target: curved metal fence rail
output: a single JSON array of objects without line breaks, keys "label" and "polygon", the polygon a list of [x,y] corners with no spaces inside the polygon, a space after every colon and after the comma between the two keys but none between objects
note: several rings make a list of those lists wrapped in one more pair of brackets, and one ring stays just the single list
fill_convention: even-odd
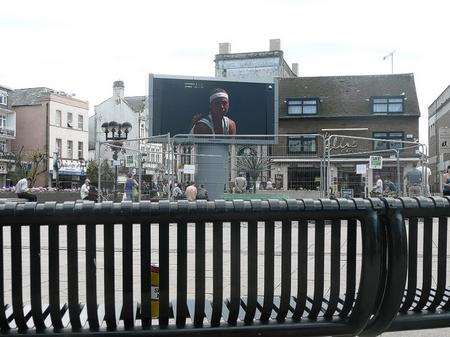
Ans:
[{"label": "curved metal fence rail", "polygon": [[[196,335],[285,336],[374,335],[388,331],[449,326],[447,278],[447,220],[450,215],[450,202],[442,198],[403,198],[394,199],[227,201],[112,203],[29,203],[0,205],[0,308],[0,328],[3,334],[45,334],[54,333],[85,335],[95,334]],[[152,312],[151,264],[159,264],[159,312]],[[421,283],[417,278],[419,262],[422,266]]]}]

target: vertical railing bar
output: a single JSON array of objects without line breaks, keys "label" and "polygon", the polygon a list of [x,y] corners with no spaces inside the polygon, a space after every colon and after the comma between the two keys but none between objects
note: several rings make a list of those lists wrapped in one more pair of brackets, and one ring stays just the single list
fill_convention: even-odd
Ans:
[{"label": "vertical railing bar", "polygon": [[245,323],[250,324],[253,320],[255,316],[257,304],[257,250],[258,235],[257,220],[252,220],[248,222],[248,231],[247,235],[248,239],[248,293],[246,308]]},{"label": "vertical railing bar", "polygon": [[12,298],[13,310],[15,322],[17,326],[20,331],[25,331],[27,328],[26,320],[25,319],[23,309],[23,299],[22,266],[22,240],[21,235],[22,233],[20,225],[11,225],[11,268]]},{"label": "vertical railing bar", "polygon": [[77,224],[67,224],[67,265],[68,293],[68,307],[71,326],[73,330],[77,330],[81,329],[79,296],[78,277],[78,231]]},{"label": "vertical railing bar", "polygon": [[187,313],[188,313],[187,306],[187,222],[179,218],[177,221],[177,282],[176,323],[177,327],[184,327],[186,323]]},{"label": "vertical railing bar", "polygon": [[355,298],[356,276],[356,250],[357,240],[356,233],[357,219],[349,219],[347,225],[347,250],[346,283],[346,287],[345,298],[342,309],[339,315],[342,319],[343,318],[347,317],[353,305]]},{"label": "vertical railing bar", "polygon": [[211,325],[216,326],[220,324],[222,314],[223,292],[223,223],[219,221],[215,221],[213,224],[213,297],[212,306]]},{"label": "vertical railing bar", "polygon": [[198,327],[202,326],[205,313],[205,222],[201,221],[196,223],[195,228],[195,306],[194,325]]},{"label": "vertical railing bar", "polygon": [[[447,252],[447,231],[448,227],[447,222],[447,217],[439,216],[438,242],[438,256],[437,285],[436,290],[433,301],[428,308],[428,310],[433,311],[440,305],[443,299],[445,291],[446,286]],[[445,305],[443,309],[446,310]]]},{"label": "vertical railing bar", "polygon": [[281,259],[281,292],[280,305],[277,317],[277,320],[280,322],[284,321],[289,310],[290,299],[291,279],[291,258],[292,254],[291,250],[292,232],[292,224],[291,220],[283,220],[282,225],[282,235],[281,242],[282,246]]},{"label": "vertical railing bar", "polygon": [[341,219],[335,219],[332,221],[331,236],[331,282],[330,293],[327,310],[323,316],[327,319],[331,319],[336,311],[339,299],[340,283],[340,256],[341,234]]},{"label": "vertical railing bar", "polygon": [[416,217],[409,218],[408,251],[408,273],[407,290],[406,297],[399,311],[405,314],[410,308],[414,301],[416,295],[417,283],[417,260],[418,238],[418,218]]},{"label": "vertical railing bar", "polygon": [[46,327],[44,321],[42,310],[41,283],[41,262],[40,225],[33,224],[35,225],[30,225],[30,276],[31,285],[30,283],[31,297],[31,311],[36,331],[43,331]]},{"label": "vertical railing bar", "polygon": [[318,315],[322,308],[324,285],[324,231],[325,227],[324,224],[324,220],[320,219],[321,220],[316,220],[315,233],[315,240],[314,263],[314,289],[313,304],[309,316],[310,319],[317,319]]},{"label": "vertical railing bar", "polygon": [[50,224],[48,231],[49,260],[49,294],[50,314],[52,325],[55,331],[62,329],[63,327],[61,316],[60,291],[60,271],[59,248],[59,225],[55,224]]},{"label": "vertical railing bar", "polygon": [[116,330],[117,326],[116,312],[115,303],[115,274],[114,229],[114,223],[105,223],[104,226],[104,286],[105,308],[105,320],[108,330],[111,331]]},{"label": "vertical railing bar", "polygon": [[423,275],[422,292],[419,301],[413,311],[421,311],[425,307],[429,300],[432,278],[432,244],[433,222],[433,217],[424,217],[424,225],[423,248]]},{"label": "vertical railing bar", "polygon": [[160,270],[159,279],[160,282],[159,287],[160,292],[159,311],[159,326],[163,328],[167,327],[169,320],[169,221],[163,221],[159,223],[159,266]]},{"label": "vertical railing bar", "polygon": [[123,306],[122,311],[125,329],[128,330],[134,328],[134,321],[135,317],[134,313],[133,294],[133,226],[131,222],[127,222],[122,224],[122,266]]},{"label": "vertical railing bar", "polygon": [[231,221],[231,236],[230,240],[231,252],[231,259],[230,274],[231,282],[230,297],[229,310],[228,323],[232,325],[236,324],[237,319],[239,314],[240,304],[240,221]]},{"label": "vertical railing bar", "polygon": [[293,320],[297,321],[301,319],[305,310],[306,306],[307,294],[307,278],[308,270],[307,265],[308,251],[308,220],[303,219],[298,222],[298,251],[297,274],[298,282],[297,291],[296,306],[293,315]]},{"label": "vertical railing bar", "polygon": [[269,320],[270,318],[273,307],[274,285],[274,235],[275,237],[274,228],[275,220],[265,221],[265,232],[264,255],[264,297],[260,320],[264,322]]},{"label": "vertical railing bar", "polygon": [[0,225],[0,327],[1,331],[5,331],[9,330],[10,327],[7,320],[6,313],[6,308],[4,294],[5,287],[4,282],[5,277],[4,272],[4,252],[3,231],[4,227]]},{"label": "vertical railing bar", "polygon": [[88,320],[90,329],[96,331],[99,327],[97,295],[96,252],[96,223],[91,223],[86,225],[85,235],[86,255],[86,301]]},{"label": "vertical railing bar", "polygon": [[151,277],[151,223],[144,223],[140,225],[140,235],[141,271],[141,320],[143,328],[147,328],[151,326],[152,322],[151,299],[151,283],[149,277]]}]

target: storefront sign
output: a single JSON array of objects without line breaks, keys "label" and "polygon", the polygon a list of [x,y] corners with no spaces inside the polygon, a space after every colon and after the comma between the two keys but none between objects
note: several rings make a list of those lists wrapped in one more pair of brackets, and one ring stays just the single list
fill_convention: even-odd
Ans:
[{"label": "storefront sign", "polygon": [[370,156],[369,161],[369,168],[372,169],[382,169],[382,163],[383,157],[381,156]]}]

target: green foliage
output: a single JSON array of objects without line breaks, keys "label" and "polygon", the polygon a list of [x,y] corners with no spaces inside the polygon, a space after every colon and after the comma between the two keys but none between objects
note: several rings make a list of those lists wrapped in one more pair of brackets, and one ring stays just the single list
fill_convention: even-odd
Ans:
[{"label": "green foliage", "polygon": [[[101,184],[104,187],[109,187],[113,184],[114,180],[114,173],[110,165],[108,160],[104,159],[101,163],[100,168],[101,166]],[[98,185],[98,161],[90,160],[87,164],[86,173],[86,177],[90,180],[92,185]]]}]

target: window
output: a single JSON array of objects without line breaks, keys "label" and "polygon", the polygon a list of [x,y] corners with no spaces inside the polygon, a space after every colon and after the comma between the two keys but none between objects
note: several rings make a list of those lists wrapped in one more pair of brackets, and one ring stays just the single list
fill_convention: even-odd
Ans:
[{"label": "window", "polygon": [[7,101],[8,95],[6,91],[4,91],[0,90],[0,104],[3,105],[7,105]]},{"label": "window", "polygon": [[67,127],[68,127],[72,128],[73,126],[73,114],[69,112],[68,114],[67,112]]},{"label": "window", "polygon": [[375,113],[399,113],[403,112],[403,108],[404,98],[402,97],[374,97],[376,98],[372,98],[372,112]]},{"label": "window", "polygon": [[318,99],[314,98],[294,98],[292,99],[287,99],[287,111],[288,115],[306,115],[317,114],[317,107]]},{"label": "window", "polygon": [[83,117],[82,115],[78,115],[78,129],[84,130],[83,129]]},{"label": "window", "polygon": [[7,152],[6,144],[6,140],[0,140],[0,152]]},{"label": "window", "polygon": [[57,126],[61,126],[61,120],[62,116],[61,118],[62,115],[61,110],[56,110],[55,119],[55,125]]},{"label": "window", "polygon": [[6,127],[6,116],[2,114],[0,114],[0,127],[1,129],[5,129]]},{"label": "window", "polygon": [[84,158],[83,155],[83,142],[78,142],[78,159],[82,159]]},{"label": "window", "polygon": [[[383,139],[390,140],[404,140],[404,133],[402,132],[377,132],[373,133],[373,138]],[[374,151],[382,150],[395,149],[401,149],[404,145],[401,143],[392,142],[380,141],[374,141]]]},{"label": "window", "polygon": [[288,140],[288,150],[289,154],[316,154],[317,152],[317,140],[316,136],[304,135],[306,136],[294,137],[289,137]]},{"label": "window", "polygon": [[73,157],[73,141],[69,140],[67,142],[67,157],[68,159],[72,159]]},{"label": "window", "polygon": [[56,139],[56,150],[58,153],[59,158],[63,157],[62,156],[62,140],[60,139]]}]

